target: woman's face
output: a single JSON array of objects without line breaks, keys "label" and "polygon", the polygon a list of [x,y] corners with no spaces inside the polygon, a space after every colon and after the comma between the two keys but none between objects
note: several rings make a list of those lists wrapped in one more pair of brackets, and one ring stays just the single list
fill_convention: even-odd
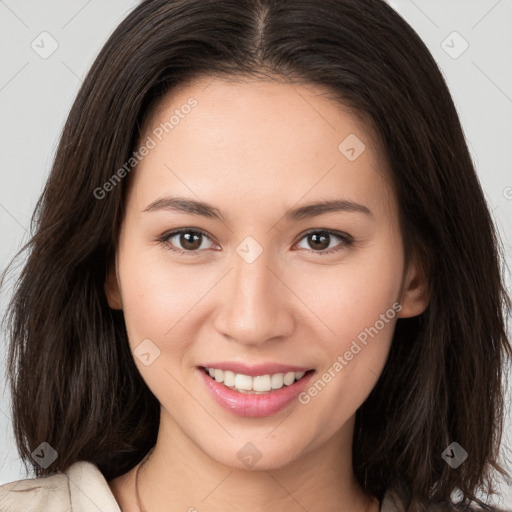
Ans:
[{"label": "woman's face", "polygon": [[[235,467],[248,467],[252,459],[258,468],[277,468],[325,446],[351,448],[354,415],[376,383],[387,359],[397,317],[419,315],[427,305],[420,274],[414,266],[405,269],[396,199],[386,179],[387,164],[360,123],[329,100],[315,87],[256,81],[238,83],[214,80],[193,83],[167,97],[151,120],[139,143],[147,148],[132,178],[118,246],[115,275],[111,274],[106,289],[111,307],[123,309],[135,365],[162,407],[160,436],[181,434],[214,460]],[[213,379],[204,368],[212,368]]]}]

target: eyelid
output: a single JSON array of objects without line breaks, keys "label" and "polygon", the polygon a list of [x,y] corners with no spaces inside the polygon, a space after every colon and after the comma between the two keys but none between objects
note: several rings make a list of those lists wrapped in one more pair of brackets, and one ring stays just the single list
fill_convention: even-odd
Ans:
[{"label": "eyelid", "polygon": [[[351,246],[354,242],[354,238],[347,233],[336,230],[324,228],[312,228],[298,235],[297,241],[292,245],[295,245],[312,233],[325,233],[340,239],[341,243],[331,249],[319,251],[308,250],[314,254],[325,255],[340,251],[347,247]],[[182,254],[193,256],[205,251],[205,249],[199,249],[192,251],[172,247],[168,240],[182,233],[190,233],[201,234],[202,236],[215,243],[211,236],[209,235],[203,230],[199,228],[179,228],[165,233],[158,237],[158,241],[162,243],[168,250]]]},{"label": "eyelid", "polygon": [[158,237],[158,241],[162,243],[166,249],[182,254],[193,256],[205,251],[205,249],[200,250],[188,251],[183,249],[171,247],[169,240],[170,239],[182,233],[190,233],[199,234],[206,238],[215,244],[215,242],[204,230],[197,228],[181,228],[174,230],[163,233],[162,235]]},{"label": "eyelid", "polygon": [[313,228],[304,232],[299,235],[297,243],[309,235],[313,233],[325,233],[331,236],[335,236],[341,240],[341,243],[333,248],[326,250],[319,251],[309,250],[310,253],[321,255],[326,255],[341,251],[341,250],[354,244],[355,241],[353,237],[347,233],[332,229],[324,228]]}]

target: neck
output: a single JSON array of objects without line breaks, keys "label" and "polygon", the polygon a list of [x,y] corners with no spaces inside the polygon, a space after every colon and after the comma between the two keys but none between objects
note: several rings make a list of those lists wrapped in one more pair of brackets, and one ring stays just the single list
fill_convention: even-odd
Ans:
[{"label": "neck", "polygon": [[[224,512],[227,508],[262,512],[270,510],[285,510],[292,512],[335,510],[350,510],[356,512],[379,512],[379,501],[366,497],[357,483],[352,470],[352,453],[351,446],[353,422],[345,425],[350,431],[350,435],[341,431],[320,446],[296,459],[290,464],[273,469],[257,469],[257,463],[252,469],[239,469],[221,464],[210,457],[187,437],[181,430],[163,411],[157,444],[149,457],[139,465],[138,492],[140,500],[140,512],[177,511],[195,512],[207,509],[212,512]],[[343,439],[351,439],[346,444]]]}]

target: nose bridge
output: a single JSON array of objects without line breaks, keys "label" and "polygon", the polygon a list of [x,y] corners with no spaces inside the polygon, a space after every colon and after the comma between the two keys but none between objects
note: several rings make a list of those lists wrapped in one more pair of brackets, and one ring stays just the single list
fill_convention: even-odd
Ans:
[{"label": "nose bridge", "polygon": [[[256,247],[249,242],[246,246],[242,242],[233,257],[233,268],[226,281],[226,293],[221,305],[221,312],[218,318],[218,329],[227,336],[243,344],[261,344],[270,338],[286,335],[292,324],[289,309],[287,305],[289,299],[282,284],[269,267],[273,267],[270,250],[256,251]],[[255,251],[260,253],[255,256]]]}]

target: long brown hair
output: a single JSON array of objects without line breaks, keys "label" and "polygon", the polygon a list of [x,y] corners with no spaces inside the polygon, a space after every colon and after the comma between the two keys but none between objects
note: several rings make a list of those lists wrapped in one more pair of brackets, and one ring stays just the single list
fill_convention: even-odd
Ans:
[{"label": "long brown hair", "polygon": [[[492,470],[508,475],[497,462],[503,424],[504,364],[512,356],[505,321],[511,306],[501,276],[502,249],[482,192],[449,90],[431,54],[414,30],[383,0],[145,0],[131,12],[108,39],[82,85],[63,130],[53,167],[32,219],[32,237],[24,249],[28,254],[6,315],[9,336],[8,377],[11,385],[13,425],[18,451],[39,477],[65,470],[79,459],[94,462],[109,481],[133,468],[156,442],[161,407],[137,371],[128,343],[123,314],[108,307],[104,290],[107,269],[113,264],[128,177],[111,186],[106,194],[97,193],[131,157],[142,135],[141,128],[160,99],[179,85],[203,76],[256,77],[323,86],[344,105],[360,115],[375,132],[389,162],[400,214],[400,222],[407,259],[417,254],[427,274],[431,295],[429,307],[421,316],[398,320],[387,363],[373,391],[357,411],[353,450],[353,470],[364,492],[381,499],[386,489],[396,489],[406,498],[408,510],[422,510],[425,505],[439,502],[449,507],[451,493],[459,491],[464,504],[482,502],[474,495],[481,490],[494,494]],[[30,453],[44,441],[58,451],[58,458],[45,470],[34,461]],[[469,455],[457,469],[451,468],[440,455],[455,440]]]}]

